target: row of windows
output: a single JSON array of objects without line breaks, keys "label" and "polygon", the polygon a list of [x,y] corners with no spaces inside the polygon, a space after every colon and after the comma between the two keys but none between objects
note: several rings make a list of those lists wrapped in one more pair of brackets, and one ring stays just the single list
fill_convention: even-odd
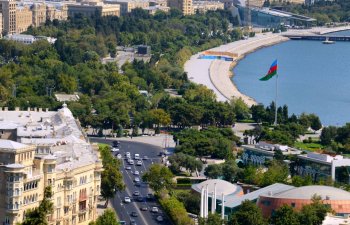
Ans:
[{"label": "row of windows", "polygon": [[23,204],[25,205],[30,204],[34,202],[38,201],[38,194],[34,194],[29,196],[24,197]]},{"label": "row of windows", "polygon": [[19,154],[19,161],[21,161],[25,160],[32,159],[32,152],[25,152],[27,153],[23,153]]},{"label": "row of windows", "polygon": [[24,191],[31,190],[32,189],[36,189],[38,186],[38,181],[32,181],[34,182],[29,182],[24,184]]}]

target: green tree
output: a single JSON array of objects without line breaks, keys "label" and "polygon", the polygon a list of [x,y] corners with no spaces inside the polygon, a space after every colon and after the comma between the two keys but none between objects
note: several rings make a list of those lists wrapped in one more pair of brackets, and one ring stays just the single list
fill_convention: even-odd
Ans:
[{"label": "green tree", "polygon": [[113,210],[108,208],[108,209],[105,210],[102,215],[99,216],[96,221],[88,225],[118,225],[120,224],[117,219],[117,217],[114,211]]},{"label": "green tree", "polygon": [[331,207],[328,205],[323,204],[322,200],[320,196],[314,195],[312,198],[312,203],[308,205],[303,206],[300,212],[300,224],[317,225],[321,224],[325,217],[327,213],[332,211]]},{"label": "green tree", "polygon": [[208,165],[205,169],[204,175],[211,179],[216,179],[223,175],[222,166],[222,164],[210,164],[212,165]]},{"label": "green tree", "polygon": [[289,174],[289,170],[288,166],[284,163],[280,163],[279,161],[272,161],[268,168],[268,169],[263,175],[263,177],[261,183],[262,186],[267,186],[276,183],[285,183]]},{"label": "green tree", "polygon": [[208,216],[208,218],[200,218],[199,221],[199,225],[221,225],[223,224],[223,220],[222,220],[220,215],[216,213],[212,214],[213,213],[209,213]]},{"label": "green tree", "polygon": [[323,145],[329,146],[335,138],[337,134],[337,127],[331,126],[327,127],[324,127],[322,130],[320,137],[320,143]]},{"label": "green tree", "polygon": [[232,213],[229,217],[228,225],[267,225],[267,221],[264,218],[260,209],[261,208],[258,208],[256,204],[248,200],[244,200],[241,205],[236,212]]},{"label": "green tree", "polygon": [[143,180],[148,182],[150,186],[155,192],[159,192],[164,189],[169,190],[173,187],[174,184],[173,179],[174,176],[170,170],[166,167],[160,164],[152,164],[149,169],[142,177]]},{"label": "green tree", "polygon": [[28,210],[25,215],[25,218],[21,225],[48,225],[47,216],[53,212],[53,204],[50,199],[51,199],[52,195],[52,190],[51,186],[47,186],[44,191],[44,194],[43,199],[40,203],[39,207],[36,208],[32,210]]},{"label": "green tree", "polygon": [[241,169],[239,168],[234,160],[230,160],[228,161],[227,161],[223,164],[222,169],[223,179],[227,181],[232,183],[237,179],[237,175],[240,173]]},{"label": "green tree", "polygon": [[241,98],[237,99],[235,99],[233,98],[230,103],[233,108],[236,115],[236,119],[238,120],[242,120],[249,119],[250,117],[250,110],[249,108],[244,102]]},{"label": "green tree", "polygon": [[285,224],[292,225],[298,225],[302,224],[299,221],[299,217],[298,215],[291,206],[287,205],[283,205],[274,212],[271,218],[271,223],[274,225],[287,225]]},{"label": "green tree", "polygon": [[318,116],[314,114],[310,114],[309,116],[310,124],[311,130],[312,128],[315,132],[323,127],[322,126],[322,125],[320,120]]}]

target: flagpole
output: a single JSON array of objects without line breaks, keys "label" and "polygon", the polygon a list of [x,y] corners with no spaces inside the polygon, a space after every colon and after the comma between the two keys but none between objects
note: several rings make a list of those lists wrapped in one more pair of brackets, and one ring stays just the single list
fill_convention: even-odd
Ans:
[{"label": "flagpole", "polygon": [[277,107],[278,109],[277,104],[278,90],[278,74],[276,74],[276,89],[275,104],[275,115],[274,126],[277,126]]}]

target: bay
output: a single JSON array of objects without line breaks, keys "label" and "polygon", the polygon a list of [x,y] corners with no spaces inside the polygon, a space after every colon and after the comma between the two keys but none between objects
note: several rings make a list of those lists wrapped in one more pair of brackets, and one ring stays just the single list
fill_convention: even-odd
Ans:
[{"label": "bay", "polygon": [[[299,115],[303,112],[317,114],[324,125],[333,125],[340,126],[350,121],[350,42],[339,42],[330,45],[326,45],[319,41],[288,41],[276,45],[258,50],[242,59],[234,69],[234,75],[233,80],[239,90],[243,93],[254,98],[257,102],[262,103],[266,106],[270,104],[275,98],[275,78],[265,81],[259,81],[259,79],[266,74],[272,62],[278,58],[278,98],[277,102],[279,106],[287,104],[290,112]],[[342,31],[341,35],[350,35],[350,31]]]}]

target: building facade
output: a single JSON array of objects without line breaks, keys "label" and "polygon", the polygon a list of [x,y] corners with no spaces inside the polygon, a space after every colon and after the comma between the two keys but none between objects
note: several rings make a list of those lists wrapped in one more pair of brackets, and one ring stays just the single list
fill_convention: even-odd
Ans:
[{"label": "building facade", "polygon": [[68,4],[68,15],[72,17],[76,14],[81,14],[85,16],[92,16],[98,14],[102,16],[120,16],[120,6],[117,4],[111,5],[113,4],[105,4],[101,2],[97,2],[89,1],[90,2],[86,2],[78,3]]},{"label": "building facade", "polygon": [[14,225],[23,221],[26,211],[39,206],[40,202],[43,198],[45,187],[51,186],[53,194],[52,201],[54,205],[53,213],[48,216],[49,225],[70,225],[76,224],[86,225],[97,218],[96,205],[97,198],[100,194],[100,184],[102,168],[102,163],[99,157],[97,145],[91,145],[82,131],[79,122],[75,120],[65,103],[62,108],[56,112],[39,109],[30,109],[26,111],[1,109],[0,114],[1,119],[0,130],[1,135],[0,144],[0,179],[4,182],[0,183],[1,196],[0,209],[0,223],[7,225]]},{"label": "building facade", "polygon": [[1,0],[0,3],[0,11],[3,17],[3,31],[4,31],[10,34],[16,33],[16,10],[17,4],[15,0]]},{"label": "building facade", "polygon": [[193,5],[193,4],[192,0],[168,0],[167,5],[168,3],[168,7],[172,8],[176,8],[182,11],[183,15],[190,15],[194,14]]},{"label": "building facade", "polygon": [[224,3],[217,1],[193,1],[193,8],[194,12],[205,13],[208,11],[215,11],[221,9],[223,10],[224,8]]},{"label": "building facade", "polygon": [[33,21],[32,22],[33,13],[28,5],[24,5],[20,4],[22,5],[17,5],[16,12],[16,22],[15,20],[16,26],[16,33],[20,33],[24,32],[29,28],[27,27],[31,26]]},{"label": "building facade", "polygon": [[123,15],[124,15],[131,12],[133,9],[138,8],[146,9],[150,6],[150,2],[146,0],[106,0],[105,3],[116,5],[119,5],[120,7],[120,14]]}]

